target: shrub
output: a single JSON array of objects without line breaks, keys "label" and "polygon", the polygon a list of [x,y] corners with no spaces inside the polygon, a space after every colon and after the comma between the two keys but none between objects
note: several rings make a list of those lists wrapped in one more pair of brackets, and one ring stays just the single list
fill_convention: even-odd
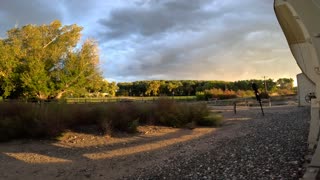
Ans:
[{"label": "shrub", "polygon": [[212,88],[214,89],[206,90],[205,93],[208,98],[210,95],[210,98],[218,98],[223,95],[224,95],[224,91],[221,89],[220,89]]},{"label": "shrub", "polygon": [[93,124],[96,117],[96,113],[92,113],[92,108],[87,105],[81,105],[52,103],[46,104],[24,103],[0,103],[0,141],[9,140],[11,139],[24,137],[25,138],[53,137],[58,135],[66,129],[87,124]]},{"label": "shrub", "polygon": [[214,113],[216,114],[212,114],[208,116],[204,117],[200,119],[197,120],[199,121],[196,121],[198,125],[203,126],[220,126],[222,122],[222,115],[220,114]]},{"label": "shrub", "polygon": [[209,111],[205,103],[179,103],[171,99],[165,98],[161,98],[153,103],[119,103],[97,104],[75,104],[53,103],[38,104],[34,103],[0,103],[0,141],[4,141],[17,138],[22,138],[54,137],[58,136],[67,129],[73,129],[85,125],[96,125],[106,133],[111,135],[115,131],[122,131],[130,133],[136,132],[139,124],[151,124],[168,126],[173,127],[182,127],[191,122],[195,122],[209,115]]},{"label": "shrub", "polygon": [[152,103],[149,104],[145,103],[139,103],[135,104],[136,111],[138,112],[139,122],[139,124],[147,124],[151,125],[156,123],[156,117],[155,119],[156,113],[156,104]]},{"label": "shrub", "polygon": [[179,116],[181,110],[179,106],[181,104],[176,103],[175,101],[168,98],[160,98],[156,101],[155,112],[156,112],[155,115],[156,124],[158,124],[166,126],[176,127],[180,127],[185,123],[182,121],[187,121],[187,119],[183,119],[180,117]]},{"label": "shrub", "polygon": [[139,125],[139,119],[135,119],[137,120],[130,121],[128,124],[127,132],[132,133],[136,133],[137,131],[137,129]]},{"label": "shrub", "polygon": [[223,91],[224,90],[220,89],[212,88],[214,89],[206,90],[203,92],[197,92],[196,94],[197,100],[208,100],[212,98],[223,99],[227,99],[236,98],[237,96],[236,92],[231,90],[227,90]]},{"label": "shrub", "polygon": [[134,105],[130,103],[110,103],[112,104],[108,104],[96,105],[96,106],[93,110],[93,114],[95,114],[95,121],[100,129],[104,131],[106,133],[111,135],[114,131],[122,131],[130,133],[136,132],[138,125],[139,120],[138,119],[138,113]]},{"label": "shrub", "polygon": [[239,97],[243,98],[244,97],[251,97],[255,96],[254,93],[254,91],[250,90],[239,90],[237,91],[236,92],[236,96]]},{"label": "shrub", "polygon": [[290,95],[296,94],[297,93],[293,90],[287,89],[278,89],[277,88],[276,93],[281,96]]},{"label": "shrub", "polygon": [[204,92],[196,92],[196,99],[199,100],[207,100]]},{"label": "shrub", "polygon": [[237,96],[235,92],[236,91],[231,90],[228,90],[224,91],[224,93],[220,95],[217,95],[219,99],[228,99],[237,98]]},{"label": "shrub", "polygon": [[268,99],[270,97],[268,93],[264,92],[262,92],[259,94],[261,99]]},{"label": "shrub", "polygon": [[35,105],[31,104],[11,103],[1,103],[0,106],[1,111],[0,114],[0,140],[7,140],[24,136],[31,137],[35,137],[39,135],[37,134],[41,134],[45,133],[43,130],[44,123],[38,123],[39,117],[39,111],[34,108]]},{"label": "shrub", "polygon": [[230,90],[226,90],[224,91],[220,89],[212,88],[214,89],[206,90],[203,92],[197,92],[196,95],[197,100],[208,100],[212,98],[223,99],[230,99],[240,97],[250,97],[254,96],[254,92],[249,90],[243,91],[245,90],[239,90],[235,92],[236,91]]},{"label": "shrub", "polygon": [[136,112],[134,107],[133,104],[129,103],[118,103],[114,104],[110,104],[106,110],[107,116],[111,122],[112,131],[117,130],[128,132],[132,132],[132,129],[130,129],[131,124],[137,119],[138,119],[137,112]]},{"label": "shrub", "polygon": [[196,119],[201,118],[207,115],[209,111],[205,103],[179,103],[175,101],[170,99],[161,98],[156,102],[155,111],[155,119],[156,124],[173,127],[182,127],[186,125],[186,124],[196,120]]}]

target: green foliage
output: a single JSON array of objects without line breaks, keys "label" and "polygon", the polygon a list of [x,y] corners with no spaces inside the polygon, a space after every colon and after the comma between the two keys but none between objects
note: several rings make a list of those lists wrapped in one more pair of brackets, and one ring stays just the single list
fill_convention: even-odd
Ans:
[{"label": "green foliage", "polygon": [[197,92],[196,95],[197,100],[201,101],[206,100],[207,100],[207,99],[204,92]]},{"label": "green foliage", "polygon": [[159,81],[151,81],[148,85],[145,94],[149,96],[151,95],[156,96],[159,94],[159,89],[161,85],[161,82]]},{"label": "green foliage", "polygon": [[198,119],[196,122],[198,125],[203,126],[220,126],[222,122],[223,117],[222,116],[221,114],[216,113],[214,114],[210,114],[210,115],[203,118]]},{"label": "green foliage", "polygon": [[129,96],[129,91],[123,89],[119,89],[116,93],[117,96]]},{"label": "green foliage", "polygon": [[174,82],[169,82],[167,85],[167,89],[168,87],[169,92],[174,93],[176,89],[180,87],[181,85],[182,87],[182,83],[178,81],[172,81]]},{"label": "green foliage", "polygon": [[111,82],[113,83],[108,83],[107,87],[105,88],[107,89],[103,89],[100,91],[107,93],[108,93],[109,96],[115,96],[116,92],[119,88],[115,82]]},{"label": "green foliage", "polygon": [[182,88],[184,92],[183,94],[185,95],[192,96],[190,95],[194,94],[195,90],[195,85],[197,84],[193,81],[182,81],[182,87],[184,88]]},{"label": "green foliage", "polygon": [[7,38],[0,40],[0,77],[2,96],[7,97],[23,97],[43,99],[54,98],[61,98],[63,94],[70,92],[76,93],[88,87],[93,87],[93,83],[102,79],[101,74],[98,69],[99,58],[96,41],[91,40],[86,40],[80,48],[76,48],[81,37],[81,32],[82,28],[76,25],[63,26],[59,21],[53,21],[51,24],[38,26],[34,25],[27,25],[20,28],[13,28],[7,32]]},{"label": "green foliage", "polygon": [[[119,89],[116,83],[114,82],[109,83],[109,82],[103,79],[98,79],[90,83],[86,88],[87,92],[90,92],[86,94],[88,95],[86,96],[95,97],[112,97],[116,95],[116,91]],[[79,96],[82,94],[78,95]]]},{"label": "green foliage", "polygon": [[[117,96],[128,96],[130,95],[130,91],[132,91],[133,84],[130,82],[121,82],[123,83],[119,83],[116,85],[120,88],[119,89],[116,93]],[[146,90],[146,89],[142,92],[144,93]]]},{"label": "green foliage", "polygon": [[213,89],[219,89],[224,92],[229,92],[221,94],[221,96],[224,94],[230,94],[226,97],[220,97],[223,99],[228,98],[234,91],[237,97],[248,97],[253,96],[253,91],[251,85],[252,81],[256,83],[258,87],[260,92],[265,92],[265,83],[266,85],[268,93],[273,93],[277,91],[277,82],[269,78],[270,79],[262,80],[253,79],[251,80],[242,80],[233,82],[223,81],[207,81],[185,80],[171,80],[139,81],[127,83],[118,83],[119,89],[116,95],[125,96],[146,96],[159,95],[173,96],[173,91],[175,96],[193,96],[197,95],[201,99],[207,99],[212,97],[212,93],[205,93],[207,94],[205,98],[202,96],[200,92],[207,92]]},{"label": "green foliage", "polygon": [[[271,79],[267,79],[266,81],[267,91],[268,93],[272,93],[276,91],[277,89],[277,83],[275,82]],[[264,85],[263,88],[264,90]]]},{"label": "green foliage", "polygon": [[279,88],[279,89],[283,89],[292,90],[293,88],[293,79],[291,78],[281,78],[276,81],[277,85]]}]

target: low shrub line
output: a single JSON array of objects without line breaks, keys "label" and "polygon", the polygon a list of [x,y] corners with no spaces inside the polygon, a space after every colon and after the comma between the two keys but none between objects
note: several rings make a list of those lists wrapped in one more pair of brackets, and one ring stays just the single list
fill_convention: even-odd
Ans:
[{"label": "low shrub line", "polygon": [[170,126],[171,127],[186,127],[186,125],[192,123],[205,126],[217,126],[223,117],[215,115],[210,115],[209,111],[205,103],[182,103],[169,99],[162,99],[162,98],[152,103],[119,103],[97,104],[76,104],[54,103],[43,104],[27,103],[0,103],[0,141],[5,141],[20,138],[32,138],[55,137],[60,135],[63,131],[85,125],[95,125],[105,133],[112,135],[113,132],[118,131],[133,133],[137,131],[137,127],[142,124]]},{"label": "low shrub line", "polygon": [[254,95],[253,91],[249,90],[243,91],[245,90],[232,91],[234,90],[225,90],[213,88],[213,89],[206,90],[202,92],[197,92],[196,95],[197,100],[206,100],[214,98],[220,99],[220,100],[237,98],[250,97],[254,97]]}]

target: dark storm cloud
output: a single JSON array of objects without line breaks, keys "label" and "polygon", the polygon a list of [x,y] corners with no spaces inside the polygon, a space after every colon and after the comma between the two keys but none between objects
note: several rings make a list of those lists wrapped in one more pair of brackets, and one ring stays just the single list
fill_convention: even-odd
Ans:
[{"label": "dark storm cloud", "polygon": [[[93,24],[89,20],[96,21],[96,18],[94,13],[97,6],[99,6],[99,0],[93,0],[89,1],[85,0],[54,0],[50,1],[46,0],[1,0],[0,5],[0,15],[1,21],[0,32],[0,36],[3,36],[7,30],[12,28],[16,25],[22,26],[28,24],[47,24],[51,22],[56,19],[61,21],[65,24],[72,24],[76,23],[82,25]],[[84,29],[86,30],[89,29],[90,25]]]},{"label": "dark storm cloud", "polygon": [[[112,11],[109,17],[99,21],[106,29],[101,42],[107,39],[105,44],[109,44],[109,48],[117,49],[125,54],[125,60],[121,61],[121,55],[116,57],[116,61],[111,63],[107,71],[118,79],[125,79],[129,77],[133,79],[157,79],[161,78],[172,79],[221,79],[248,78],[247,75],[267,74],[280,75],[282,66],[288,66],[287,56],[290,55],[288,50],[275,52],[274,50],[286,48],[286,43],[273,12],[272,0],[257,1],[253,0],[237,1],[228,0],[222,1],[149,1],[149,3],[140,3],[134,7],[117,9]],[[271,71],[278,70],[278,74]],[[130,48],[126,47],[130,44]]]},{"label": "dark storm cloud", "polygon": [[205,0],[189,0],[187,1],[149,1],[149,3],[140,4],[136,6],[129,7],[118,9],[111,11],[110,17],[106,19],[101,19],[99,22],[107,29],[105,35],[108,39],[121,38],[125,38],[131,34],[139,34],[143,36],[150,36],[176,31],[186,30],[195,29],[193,30],[199,29],[199,25],[204,22],[211,17],[214,16],[214,12],[209,12],[202,10],[202,7],[211,1]]},{"label": "dark storm cloud", "polygon": [[12,28],[16,25],[35,24],[44,24],[56,19],[62,19],[59,7],[59,3],[55,3],[52,1],[34,0],[30,1],[20,0],[1,0],[0,5],[0,14],[1,22],[0,31],[0,35],[3,36],[7,30]]}]

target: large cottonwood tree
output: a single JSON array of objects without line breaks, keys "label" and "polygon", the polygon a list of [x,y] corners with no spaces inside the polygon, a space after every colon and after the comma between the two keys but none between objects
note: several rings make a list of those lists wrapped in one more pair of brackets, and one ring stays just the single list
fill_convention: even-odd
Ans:
[{"label": "large cottonwood tree", "polygon": [[95,41],[86,39],[82,45],[78,44],[81,37],[81,33],[82,27],[75,25],[63,25],[57,20],[48,25],[27,25],[20,28],[13,28],[7,32],[7,37],[0,40],[0,79],[2,94],[3,97],[14,96],[35,97],[39,99],[60,98],[65,93],[79,91],[84,89],[93,82],[102,80],[101,74],[98,69],[99,58],[97,45]]}]

